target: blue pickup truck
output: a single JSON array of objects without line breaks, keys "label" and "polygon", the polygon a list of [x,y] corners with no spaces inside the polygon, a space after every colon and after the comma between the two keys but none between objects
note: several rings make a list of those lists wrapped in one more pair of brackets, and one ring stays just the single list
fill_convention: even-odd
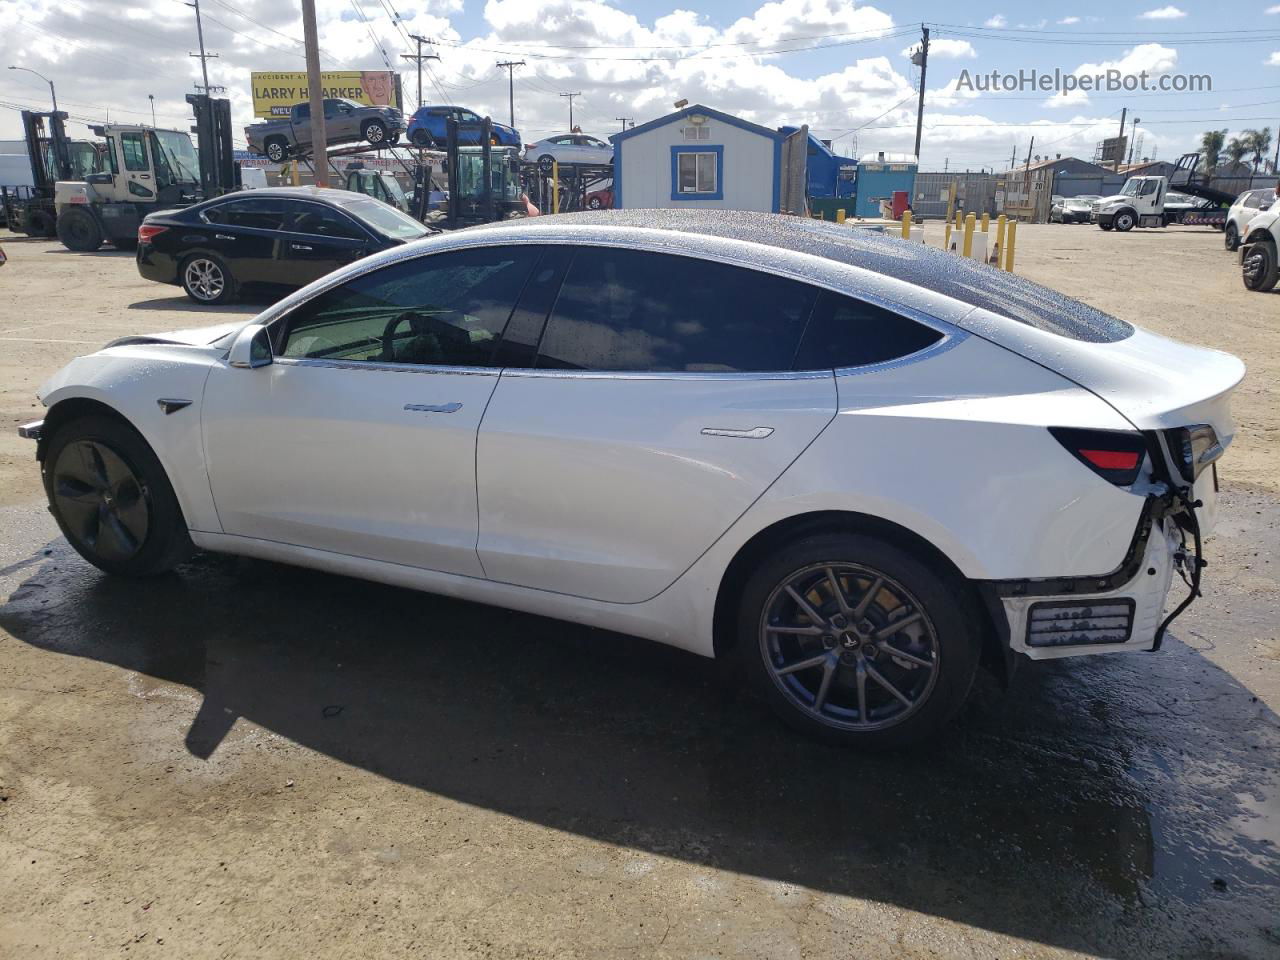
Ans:
[{"label": "blue pickup truck", "polygon": [[[474,125],[480,124],[483,118],[469,109],[451,105],[430,105],[419,108],[410,119],[407,130],[408,139],[415,145],[443,149],[447,140],[446,120],[451,116],[461,125],[459,129],[459,143],[465,145],[479,145],[479,134]],[[519,132],[510,126],[492,121],[493,145],[522,147],[522,143]]]}]

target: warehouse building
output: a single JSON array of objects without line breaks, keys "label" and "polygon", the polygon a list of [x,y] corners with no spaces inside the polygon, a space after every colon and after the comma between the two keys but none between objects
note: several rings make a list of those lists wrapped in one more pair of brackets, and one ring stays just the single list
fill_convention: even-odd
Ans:
[{"label": "warehouse building", "polygon": [[699,104],[695,104],[610,137],[614,145],[614,207],[619,208],[702,208],[778,212],[780,208],[784,134]]}]

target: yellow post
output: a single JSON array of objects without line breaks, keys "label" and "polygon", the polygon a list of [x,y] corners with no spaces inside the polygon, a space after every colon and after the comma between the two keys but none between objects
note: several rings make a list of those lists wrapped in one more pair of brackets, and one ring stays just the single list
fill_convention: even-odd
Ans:
[{"label": "yellow post", "polygon": [[1005,248],[1006,222],[1006,215],[1000,214],[997,219],[996,238],[994,252],[996,259],[995,265],[999,268],[1001,267]]},{"label": "yellow post", "polygon": [[846,219],[846,211],[842,207],[836,209],[836,224],[843,224]]},{"label": "yellow post", "polygon": [[902,231],[901,235],[903,239],[909,240],[912,220],[912,212],[909,208],[903,211],[902,220]]},{"label": "yellow post", "polygon": [[300,184],[299,162],[295,159],[290,163],[291,181],[293,186],[299,186]]},{"label": "yellow post", "polygon": [[976,222],[976,215],[971,212],[965,218],[964,223],[964,227],[962,249],[962,255],[967,258],[972,256],[973,235],[975,230]]},{"label": "yellow post", "polygon": [[985,234],[989,232],[989,213],[984,212],[981,219],[981,232]]},{"label": "yellow post", "polygon": [[559,189],[558,166],[558,161],[553,160],[552,167],[553,184],[552,185],[552,197],[553,201],[552,208],[552,212],[558,214],[559,210]]},{"label": "yellow post", "polygon": [[961,209],[957,208],[955,211],[955,221],[954,226],[957,233],[963,229],[963,213]]},{"label": "yellow post", "polygon": [[944,249],[949,251],[952,226],[953,211],[955,206],[956,192],[956,185],[953,180],[949,186],[944,234]]},{"label": "yellow post", "polygon": [[1011,220],[1008,225],[1007,232],[1007,247],[1004,258],[1004,269],[1008,272],[1013,272],[1014,268],[1015,241],[1016,235],[1016,220]]}]

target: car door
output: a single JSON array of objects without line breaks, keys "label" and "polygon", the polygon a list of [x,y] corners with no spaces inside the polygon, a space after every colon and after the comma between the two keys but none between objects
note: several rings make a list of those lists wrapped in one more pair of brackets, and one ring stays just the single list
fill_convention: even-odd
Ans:
[{"label": "car door", "polygon": [[152,165],[149,158],[145,132],[126,132],[119,135],[124,171],[124,184],[127,194],[126,200],[136,202],[156,199],[156,186]]},{"label": "car door", "polygon": [[286,200],[285,232],[280,245],[280,268],[278,282],[300,287],[368,254],[375,240],[362,226],[341,210],[317,201]]},{"label": "car door", "polygon": [[285,199],[272,196],[256,196],[230,200],[205,208],[201,213],[201,219],[214,227],[210,239],[212,249],[226,264],[238,282],[278,282],[279,262],[285,215]]},{"label": "car door", "polygon": [[671,584],[755,501],[834,417],[837,398],[832,370],[792,373],[793,357],[818,293],[802,283],[760,272],[687,257],[611,247],[579,247],[542,333],[535,369],[504,371],[481,426],[477,450],[477,483],[480,511],[479,556],[490,579],[606,601],[629,603],[650,599]]},{"label": "car door", "polygon": [[326,99],[324,103],[324,112],[327,138],[334,142],[358,139],[360,135],[359,124],[355,116],[354,108],[345,101],[336,99]]},{"label": "car door", "polygon": [[252,370],[220,365],[210,373],[202,415],[211,489],[224,533],[468,576],[483,576],[475,551],[478,528],[474,460],[477,428],[500,374],[495,362],[499,339],[540,253],[536,246],[520,245],[445,252],[394,263],[354,278],[301,305],[272,326],[273,363]]}]

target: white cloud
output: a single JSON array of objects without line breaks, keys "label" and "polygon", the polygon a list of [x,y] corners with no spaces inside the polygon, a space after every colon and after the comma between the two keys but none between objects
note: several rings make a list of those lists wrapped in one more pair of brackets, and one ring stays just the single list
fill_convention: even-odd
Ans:
[{"label": "white cloud", "polygon": [[1265,63],[1269,66],[1280,66],[1280,51],[1273,52]]},{"label": "white cloud", "polygon": [[1275,15],[1280,14],[1280,5],[1275,5],[1266,9],[1265,13],[1268,15]]},{"label": "white cloud", "polygon": [[989,18],[984,22],[984,26],[991,28],[1004,28],[1007,24],[1007,20],[1003,14],[997,13]]},{"label": "white cloud", "polygon": [[1081,23],[1081,17],[1072,15],[1065,17],[1055,22],[1059,25],[1071,25]]},{"label": "white cloud", "polygon": [[[929,50],[931,58],[974,58],[978,55],[972,44],[967,41],[948,38],[938,38],[930,41]],[[918,45],[912,45],[902,51],[903,57],[909,57],[918,49]]]},{"label": "white cloud", "polygon": [[[1152,78],[1171,72],[1177,64],[1178,56],[1177,50],[1157,43],[1146,43],[1126,50],[1120,59],[1098,63],[1082,63],[1072,72],[1076,77],[1105,75],[1109,70],[1115,70],[1124,75],[1136,75],[1145,71]],[[1044,100],[1043,105],[1050,108],[1058,108],[1089,103],[1089,97],[1086,91],[1077,89],[1067,93],[1056,94]]]},{"label": "white cloud", "polygon": [[1187,16],[1186,12],[1172,5],[1169,5],[1164,7],[1152,9],[1144,12],[1137,17],[1138,19],[1155,20],[1166,20],[1183,18]]}]

